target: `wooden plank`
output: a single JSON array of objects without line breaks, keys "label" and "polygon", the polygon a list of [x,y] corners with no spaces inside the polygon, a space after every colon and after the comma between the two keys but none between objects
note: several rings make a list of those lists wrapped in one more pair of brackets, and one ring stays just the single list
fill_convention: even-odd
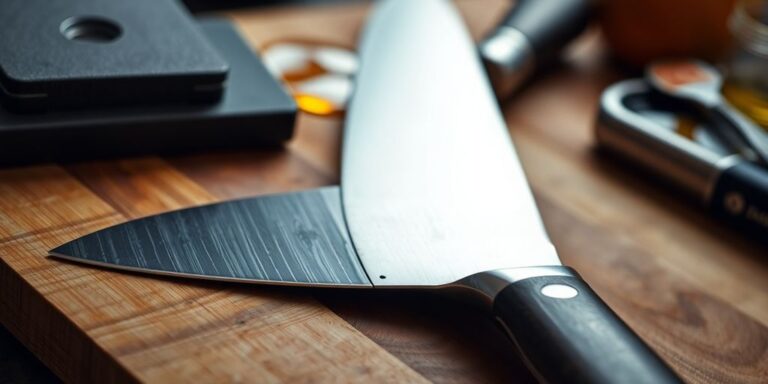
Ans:
[{"label": "wooden plank", "polygon": [[[45,257],[47,250],[61,243],[99,228],[125,220],[123,216],[58,167],[41,167],[0,172],[0,268],[2,287],[0,320],[65,381],[81,382],[85,381],[106,382],[139,380],[152,382],[195,381],[319,381],[343,377],[365,380],[397,382],[424,380],[419,375],[394,358],[327,309],[298,290],[254,290],[249,287],[130,275],[56,261]],[[71,167],[83,180],[89,180],[96,191],[110,197],[110,203],[131,217],[211,201],[209,194],[158,159],[140,159],[113,163],[97,163]]]},{"label": "wooden plank", "polygon": [[93,381],[99,379],[106,381],[131,380],[131,375],[115,361],[111,359],[78,327],[73,324],[68,315],[78,316],[83,302],[78,295],[68,296],[68,285],[74,286],[85,280],[89,280],[90,271],[62,263],[54,263],[45,258],[48,249],[67,240],[120,221],[119,215],[57,167],[47,166],[0,172],[0,267],[0,322],[39,357],[60,377],[75,382]]},{"label": "wooden plank", "polygon": [[[252,195],[293,191],[334,184],[338,184],[338,176],[334,174],[327,174],[311,165],[294,147],[287,150],[275,151],[255,151],[206,154],[170,158],[166,160],[176,168],[182,170],[187,177],[197,182],[200,174],[206,181],[205,190],[217,197],[237,195],[248,196]],[[249,177],[240,177],[244,171]]]}]

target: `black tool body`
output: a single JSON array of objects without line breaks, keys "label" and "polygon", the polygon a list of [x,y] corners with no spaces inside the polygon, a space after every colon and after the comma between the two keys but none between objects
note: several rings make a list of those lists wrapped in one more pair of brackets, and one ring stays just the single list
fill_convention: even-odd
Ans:
[{"label": "black tool body", "polygon": [[248,148],[279,145],[290,138],[293,134],[296,106],[294,101],[271,75],[255,53],[247,45],[230,22],[223,20],[209,19],[200,21],[200,27],[229,65],[229,81],[220,101],[212,104],[181,104],[99,108],[91,110],[64,110],[33,114],[18,114],[0,108],[0,165],[12,165],[50,161],[64,161],[156,153],[169,153],[238,148]]},{"label": "black tool body", "polygon": [[7,110],[30,113],[52,110],[76,108],[91,109],[97,106],[215,101],[221,97],[230,67],[187,11],[175,1],[137,0],[73,0],[52,2],[44,0],[3,0],[0,5],[0,99]]}]

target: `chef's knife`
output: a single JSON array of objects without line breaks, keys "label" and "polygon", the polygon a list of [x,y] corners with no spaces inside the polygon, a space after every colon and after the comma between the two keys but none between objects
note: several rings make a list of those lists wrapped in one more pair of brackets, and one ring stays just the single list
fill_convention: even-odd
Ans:
[{"label": "chef's knife", "polygon": [[606,306],[573,270],[562,266],[544,230],[502,118],[471,41],[456,11],[444,0],[395,0],[380,2],[367,27],[361,44],[362,67],[348,117],[344,140],[341,191],[336,187],[226,202],[157,215],[108,228],[63,245],[50,252],[57,257],[116,268],[189,277],[259,283],[333,287],[388,288],[462,288],[493,305],[494,311],[536,376],[546,382],[678,382],[674,373]]},{"label": "chef's knife", "polygon": [[444,0],[385,1],[367,24],[360,51],[363,62],[345,128],[342,163],[342,204],[353,245],[374,287],[412,287],[457,285],[472,287],[484,293],[535,373],[546,382],[642,382],[655,383],[676,381],[675,375],[599,298],[573,270],[562,266],[547,236],[492,91],[473,49],[473,44],[456,11]]}]

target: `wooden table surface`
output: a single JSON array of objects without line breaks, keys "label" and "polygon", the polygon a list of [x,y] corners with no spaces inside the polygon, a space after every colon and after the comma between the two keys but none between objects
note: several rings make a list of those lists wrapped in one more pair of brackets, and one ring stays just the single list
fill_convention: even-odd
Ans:
[{"label": "wooden table surface", "polygon": [[[190,381],[311,382],[325,381],[442,382],[533,382],[507,340],[483,310],[438,295],[406,292],[392,293],[274,288],[141,276],[65,263],[45,258],[48,249],[86,233],[137,217],[223,199],[302,189],[338,183],[341,119],[301,116],[295,138],[284,149],[125,159],[71,164],[52,164],[0,170],[0,322],[61,378],[71,382],[145,381],[164,382]],[[622,77],[608,61],[598,32],[591,31],[569,52],[564,66],[532,83],[502,107],[550,235],[565,263],[576,268],[613,309],[688,382],[768,382],[768,261],[766,249],[709,218],[694,200],[678,194],[640,172],[594,151],[593,127],[597,98],[606,85]],[[230,13],[255,49],[277,38],[308,37],[353,45],[369,8],[364,3],[313,8],[275,8]],[[509,5],[505,0],[458,0],[475,38],[484,33]]]}]

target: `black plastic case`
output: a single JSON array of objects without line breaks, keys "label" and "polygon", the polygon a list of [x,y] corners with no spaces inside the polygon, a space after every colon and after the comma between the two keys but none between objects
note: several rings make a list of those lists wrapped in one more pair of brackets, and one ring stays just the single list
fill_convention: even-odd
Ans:
[{"label": "black plastic case", "polygon": [[5,108],[23,112],[68,108],[91,108],[102,105],[150,104],[160,102],[214,101],[221,96],[228,71],[227,63],[209,42],[185,9],[174,0],[130,0],[122,1],[86,0],[1,0],[0,5],[0,93]]},{"label": "black plastic case", "polygon": [[201,29],[229,65],[229,80],[220,101],[206,105],[164,105],[100,108],[92,110],[65,110],[36,114],[17,114],[0,109],[0,164],[14,164],[157,153],[249,147],[280,144],[292,136],[296,112],[296,104],[241,38],[231,23],[225,20],[200,20]]}]

